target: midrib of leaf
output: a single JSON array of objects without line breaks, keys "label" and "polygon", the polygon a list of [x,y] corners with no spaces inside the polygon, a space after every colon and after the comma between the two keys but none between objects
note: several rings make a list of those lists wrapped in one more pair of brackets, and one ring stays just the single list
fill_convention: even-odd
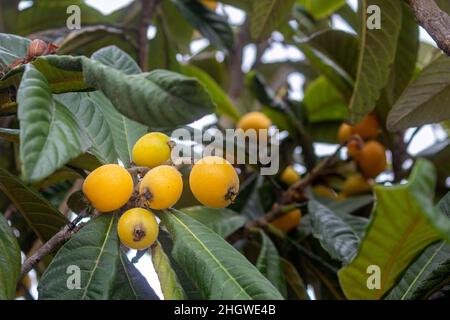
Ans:
[{"label": "midrib of leaf", "polygon": [[100,260],[100,259],[104,253],[104,250],[114,221],[115,217],[114,216],[111,220],[110,218],[110,223],[103,242],[102,245],[100,252],[97,258],[93,269],[90,274],[90,276],[87,283],[85,288],[84,289],[83,295],[80,300],[84,300],[85,298],[91,282],[96,270],[97,270]]},{"label": "midrib of leaf", "polygon": [[129,138],[129,136],[127,128],[126,120],[124,116],[122,114],[121,116],[121,120],[124,126],[124,130],[125,136],[128,152],[130,158],[132,157],[132,153],[131,144]]},{"label": "midrib of leaf", "polygon": [[251,299],[253,299],[235,279],[221,263],[203,243],[188,227],[188,226],[181,221],[175,214],[172,214],[172,217],[174,217],[194,238],[204,249],[216,263],[223,271],[241,291],[238,293],[243,292]]},{"label": "midrib of leaf", "polygon": [[[362,18],[361,28],[362,30],[361,32],[360,49],[365,45],[367,36],[367,31],[365,27],[364,26],[365,21],[367,21],[367,15],[366,10],[363,9],[366,8],[367,2],[368,1],[364,0],[362,2],[362,9],[361,9],[363,17]],[[364,58],[364,56],[360,50],[360,53],[358,59],[357,70],[356,74],[357,76],[354,88],[358,88],[361,80],[361,76],[360,75],[362,70]],[[350,101],[349,106],[351,111],[353,111],[354,101],[357,95],[353,94]]]},{"label": "midrib of leaf", "polygon": [[425,264],[414,278],[414,279],[408,287],[406,291],[404,293],[400,298],[400,300],[404,300],[407,295],[411,290],[414,286],[415,284],[424,272],[429,265],[430,265],[432,261],[438,253],[446,243],[443,241],[439,247],[433,254],[428,260],[426,264]]}]

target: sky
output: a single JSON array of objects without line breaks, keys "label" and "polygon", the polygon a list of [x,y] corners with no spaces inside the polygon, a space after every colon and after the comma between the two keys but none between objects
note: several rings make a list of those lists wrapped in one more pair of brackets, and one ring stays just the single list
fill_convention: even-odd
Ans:
[{"label": "sky", "polygon": [[[427,125],[423,127],[410,145],[408,151],[414,155],[440,140],[444,139],[448,136],[440,127]],[[302,53],[295,46],[284,46],[278,43],[273,45],[267,50],[261,60],[266,63],[271,62],[288,60],[297,61],[303,59]],[[136,265],[136,266],[147,279],[160,297],[163,298],[158,279],[149,255],[144,255]],[[103,13],[108,14],[132,2],[132,0],[86,0],[86,3],[94,7]],[[304,96],[302,90],[303,78],[299,73],[294,73],[289,76],[288,80],[294,90],[291,96],[296,99],[300,99]],[[218,10],[225,10],[230,19],[230,23],[237,25],[241,24],[245,17],[244,12],[229,6],[224,6],[220,5]],[[254,60],[255,56],[255,45],[248,45],[244,50],[244,57],[242,67],[243,71],[248,71]],[[336,145],[317,144],[315,146],[318,154],[325,155],[333,153],[336,148]],[[333,27],[344,31],[353,32],[343,19],[337,16],[333,16]],[[194,41],[191,47],[193,53],[197,52],[209,44],[206,39]],[[420,37],[422,41],[435,45],[434,40],[420,27]],[[201,127],[215,119],[214,117],[208,116],[196,122],[193,126],[197,127]],[[156,32],[155,28],[150,27],[148,34],[149,38],[154,37]],[[348,2],[355,10],[357,6],[357,0],[349,0]],[[31,292],[37,298],[36,285],[32,285]],[[21,5],[24,9],[29,1],[22,1]],[[407,136],[412,134],[415,129],[409,129]],[[134,255],[135,251],[130,251],[129,256],[131,259]],[[380,181],[384,180],[387,176],[379,176]],[[309,294],[314,298],[314,293],[309,289]]]}]

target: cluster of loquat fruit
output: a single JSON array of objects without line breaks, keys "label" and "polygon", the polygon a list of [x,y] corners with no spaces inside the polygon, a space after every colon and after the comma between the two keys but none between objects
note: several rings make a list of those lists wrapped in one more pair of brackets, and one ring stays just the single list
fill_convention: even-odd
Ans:
[{"label": "cluster of loquat fruit", "polygon": [[[129,171],[117,164],[107,164],[97,168],[88,175],[83,184],[82,190],[92,207],[102,214],[118,210],[131,202],[135,206],[123,213],[118,222],[118,235],[122,243],[129,248],[142,250],[151,246],[156,240],[158,236],[158,224],[154,214],[151,210],[163,210],[174,206],[180,198],[183,190],[183,182],[181,173],[174,166],[169,165],[171,152],[174,143],[163,133],[153,132],[145,135],[138,140],[132,149],[132,160],[137,166],[149,168],[148,172],[137,182],[136,189],[132,177]],[[226,207],[233,202],[239,190],[239,178],[233,166],[225,159],[215,156],[209,156],[201,159],[194,164],[190,173],[189,182],[192,193],[199,202],[209,207],[216,208]]]}]

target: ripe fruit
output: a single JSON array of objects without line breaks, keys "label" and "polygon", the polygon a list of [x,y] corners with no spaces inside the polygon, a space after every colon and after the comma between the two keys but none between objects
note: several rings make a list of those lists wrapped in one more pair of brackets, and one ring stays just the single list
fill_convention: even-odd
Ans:
[{"label": "ripe fruit", "polygon": [[209,8],[210,9],[214,11],[216,10],[218,5],[217,1],[207,0],[201,0],[202,4]]},{"label": "ripe fruit", "polygon": [[358,138],[359,139],[353,139],[347,143],[347,152],[348,156],[353,158],[357,158],[364,146],[364,142],[362,139]]},{"label": "ripe fruit", "polygon": [[375,138],[378,136],[380,127],[377,117],[373,114],[369,114],[360,122],[353,127],[353,134],[358,134],[363,140]]},{"label": "ripe fruit", "polygon": [[338,139],[340,143],[340,144],[344,144],[350,137],[353,133],[353,128],[349,124],[343,123],[342,123],[338,131]]},{"label": "ripe fruit", "polygon": [[379,174],[385,170],[387,166],[386,154],[384,146],[376,141],[369,141],[365,143],[365,144],[360,153],[356,156],[356,160],[359,168],[365,177],[371,178],[375,178]]},{"label": "ripe fruit", "polygon": [[281,180],[288,185],[291,185],[300,180],[300,175],[296,172],[292,166],[289,166],[285,168],[281,175]]},{"label": "ripe fruit", "polygon": [[264,114],[260,112],[250,112],[243,116],[240,120],[237,125],[237,128],[244,130],[244,132],[250,129],[253,129],[258,131],[261,130],[267,130],[272,124],[271,120]]},{"label": "ripe fruit", "polygon": [[47,49],[47,44],[45,41],[38,39],[36,39],[32,41],[28,48],[28,57],[37,57],[43,55]]},{"label": "ripe fruit", "polygon": [[342,193],[347,196],[351,196],[366,193],[371,191],[372,189],[372,185],[367,179],[360,175],[354,175],[349,177],[348,177],[344,183],[342,189]]},{"label": "ripe fruit", "polygon": [[314,185],[313,192],[317,195],[326,198],[328,198],[335,199],[337,196],[335,192],[330,188],[323,185],[316,185],[315,187]]},{"label": "ripe fruit", "polygon": [[220,157],[214,156],[208,156],[198,161],[193,167],[190,174],[189,181],[190,187],[193,194],[198,201],[204,205],[214,208],[222,208],[227,206],[233,202],[239,190],[239,178],[233,166],[226,160]]},{"label": "ripe fruit", "polygon": [[161,165],[150,170],[144,177],[140,183],[139,190],[140,195],[145,199],[145,203],[149,208],[161,210],[174,206],[181,196],[183,188],[183,182],[181,174],[175,167],[165,165]]},{"label": "ripe fruit", "polygon": [[120,218],[118,222],[118,235],[121,242],[129,248],[141,250],[150,247],[157,239],[159,230],[157,221],[152,212],[141,208],[134,208],[125,212]]},{"label": "ripe fruit", "polygon": [[100,212],[108,212],[116,210],[125,205],[131,196],[133,191],[133,179],[127,170],[116,164],[108,164],[97,168],[88,175],[83,184],[83,192],[94,208]]},{"label": "ripe fruit", "polygon": [[300,209],[296,209],[284,214],[271,222],[274,226],[281,230],[285,232],[287,232],[291,230],[297,226],[300,222],[301,218],[301,211]]},{"label": "ripe fruit", "polygon": [[158,166],[162,164],[169,159],[171,154],[170,139],[167,135],[159,132],[153,132],[145,135],[140,138],[136,143],[133,148],[132,153],[132,158],[133,162],[139,166],[143,166],[151,168]]}]

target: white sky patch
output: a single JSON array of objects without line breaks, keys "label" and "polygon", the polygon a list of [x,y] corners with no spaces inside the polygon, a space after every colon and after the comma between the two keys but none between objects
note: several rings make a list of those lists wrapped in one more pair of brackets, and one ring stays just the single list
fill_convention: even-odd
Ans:
[{"label": "white sky patch", "polygon": [[254,44],[250,44],[246,46],[245,45],[243,52],[244,52],[243,56],[242,69],[244,72],[248,72],[254,64],[256,56],[256,47]]},{"label": "white sky patch", "polygon": [[288,82],[290,86],[290,97],[295,100],[302,100],[304,95],[303,88],[304,83],[305,81],[305,77],[300,73],[294,72],[296,73],[291,73],[288,77]]},{"label": "white sky patch", "polygon": [[235,25],[241,25],[244,21],[246,16],[245,12],[237,8],[228,5],[224,5],[222,10],[224,10],[226,16],[228,16],[228,20],[230,24]]},{"label": "white sky patch", "polygon": [[[142,256],[136,264],[134,264],[135,266],[149,282],[151,286],[157,295],[163,300],[164,298],[159,282],[158,276],[153,266],[152,259],[149,254],[144,254],[146,255]],[[131,250],[126,254],[130,261],[136,254],[137,250]]]},{"label": "white sky patch", "polygon": [[134,0],[86,0],[85,3],[95,8],[102,13],[106,15],[111,13],[131,3]]},{"label": "white sky patch", "polygon": [[194,55],[200,52],[207,47],[211,43],[205,38],[200,38],[202,39],[195,40],[191,42],[190,47],[191,54]]}]

